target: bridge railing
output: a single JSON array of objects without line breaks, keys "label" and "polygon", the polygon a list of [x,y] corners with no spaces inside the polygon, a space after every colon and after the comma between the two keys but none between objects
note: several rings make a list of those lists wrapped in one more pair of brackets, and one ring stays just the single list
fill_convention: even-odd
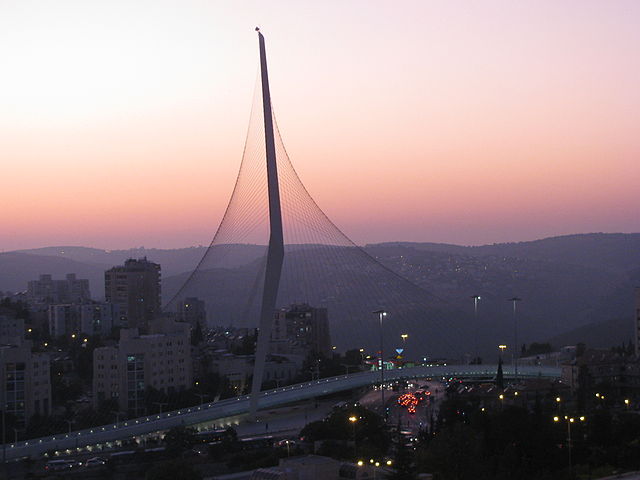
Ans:
[{"label": "bridge railing", "polygon": [[[214,402],[208,402],[195,406],[90,428],[2,445],[2,454],[7,460],[40,455],[48,451],[65,451],[93,445],[117,441],[126,438],[167,430],[173,427],[183,425],[192,425],[247,413],[249,406],[249,395],[245,395]],[[261,392],[258,404],[260,409],[269,408],[279,405],[300,401],[335,392],[368,386],[379,382],[379,371],[367,371],[344,375],[336,376],[268,390]],[[385,382],[404,379],[427,378],[494,378],[497,371],[497,365],[436,365],[385,370]],[[520,366],[518,375],[523,378],[541,377],[556,378],[560,376],[560,368]],[[511,366],[504,366],[503,371],[506,378],[514,375]]]}]

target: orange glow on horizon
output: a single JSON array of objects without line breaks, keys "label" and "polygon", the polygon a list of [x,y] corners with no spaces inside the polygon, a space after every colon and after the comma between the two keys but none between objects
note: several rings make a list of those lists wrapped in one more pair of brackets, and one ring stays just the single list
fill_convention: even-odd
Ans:
[{"label": "orange glow on horizon", "polygon": [[2,225],[0,251],[49,245],[82,245],[102,248],[177,247],[209,243],[229,199],[242,154],[258,61],[254,25],[259,24],[266,37],[275,114],[292,162],[312,196],[333,221],[357,243],[402,240],[474,244],[533,239],[552,235],[593,231],[640,232],[640,207],[636,197],[640,182],[640,137],[637,133],[640,108],[640,4],[631,0],[605,4],[598,1],[450,3],[407,1],[402,8],[383,1],[325,2],[314,5],[284,0],[275,7],[258,2],[146,2],[97,3],[67,0],[60,3],[14,2],[0,5],[0,54],[5,72],[0,80],[0,136]]}]

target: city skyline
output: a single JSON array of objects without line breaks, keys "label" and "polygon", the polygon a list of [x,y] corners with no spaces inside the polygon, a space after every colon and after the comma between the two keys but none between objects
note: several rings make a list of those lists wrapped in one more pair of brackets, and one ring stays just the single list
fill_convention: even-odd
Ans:
[{"label": "city skyline", "polygon": [[640,95],[635,87],[640,79],[637,24],[640,6],[629,1],[603,5],[596,2],[460,5],[406,2],[404,10],[382,3],[328,3],[317,7],[279,1],[272,12],[257,4],[245,10],[223,3],[109,4],[62,2],[63,7],[24,2],[0,7],[0,57],[7,59],[7,75],[0,82],[0,146],[7,161],[3,168],[7,181],[1,192],[6,232],[0,240],[0,250],[56,245],[82,245],[113,249],[140,246],[170,248],[209,243],[226,206],[241,157],[257,67],[253,30],[256,23],[270,36],[269,63],[274,86],[272,96],[283,137],[296,168],[323,210],[357,243],[397,240],[476,244],[533,239],[569,233],[640,231],[640,214],[635,193],[640,179],[640,141],[635,134]]}]

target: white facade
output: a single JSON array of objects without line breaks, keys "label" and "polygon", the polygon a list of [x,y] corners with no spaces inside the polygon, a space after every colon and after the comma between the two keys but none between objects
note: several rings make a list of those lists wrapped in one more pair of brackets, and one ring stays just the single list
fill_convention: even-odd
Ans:
[{"label": "white facade", "polygon": [[90,301],[91,299],[89,287],[89,281],[86,279],[77,279],[75,274],[67,274],[64,280],[55,280],[48,274],[40,275],[39,280],[28,281],[27,300],[32,305],[63,303],[78,303]]},{"label": "white facade", "polygon": [[158,320],[158,328],[162,332],[140,335],[137,328],[120,330],[120,340],[117,346],[96,348],[94,352],[94,375],[93,384],[94,400],[96,407],[104,400],[117,399],[121,411],[126,412],[131,416],[144,415],[144,392],[149,387],[168,393],[189,389],[193,384],[193,378],[190,345],[190,324]]},{"label": "white facade", "polygon": [[24,427],[28,422],[31,416],[37,413],[43,415],[50,414],[51,408],[50,360],[47,353],[31,353],[31,341],[25,341],[20,345],[0,345],[0,403],[6,406],[6,413],[14,416],[18,425]]}]

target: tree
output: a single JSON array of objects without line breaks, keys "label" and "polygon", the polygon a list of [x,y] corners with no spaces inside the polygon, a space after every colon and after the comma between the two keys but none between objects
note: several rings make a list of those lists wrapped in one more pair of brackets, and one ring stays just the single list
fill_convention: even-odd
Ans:
[{"label": "tree", "polygon": [[446,480],[463,480],[475,478],[484,478],[483,443],[481,436],[469,426],[462,423],[457,423],[452,426],[444,429],[432,438],[427,449],[421,449],[418,453],[418,462],[420,471],[431,471],[439,474],[438,478]]},{"label": "tree", "polygon": [[496,383],[497,387],[501,390],[504,390],[504,378],[503,371],[502,358],[500,357],[499,359],[497,373],[496,379]]},{"label": "tree", "polygon": [[153,467],[147,471],[145,478],[147,480],[201,480],[202,476],[192,465],[183,460],[172,460],[160,464]]},{"label": "tree", "polygon": [[394,472],[386,477],[389,480],[416,480],[417,476],[414,455],[412,451],[410,451],[401,435],[397,435],[396,439],[397,443],[396,447],[396,451],[393,463]]},{"label": "tree", "polygon": [[192,428],[181,426],[171,428],[165,435],[164,440],[168,452],[173,455],[180,454],[186,450],[190,449],[196,443],[196,436],[195,438],[196,431]]}]

